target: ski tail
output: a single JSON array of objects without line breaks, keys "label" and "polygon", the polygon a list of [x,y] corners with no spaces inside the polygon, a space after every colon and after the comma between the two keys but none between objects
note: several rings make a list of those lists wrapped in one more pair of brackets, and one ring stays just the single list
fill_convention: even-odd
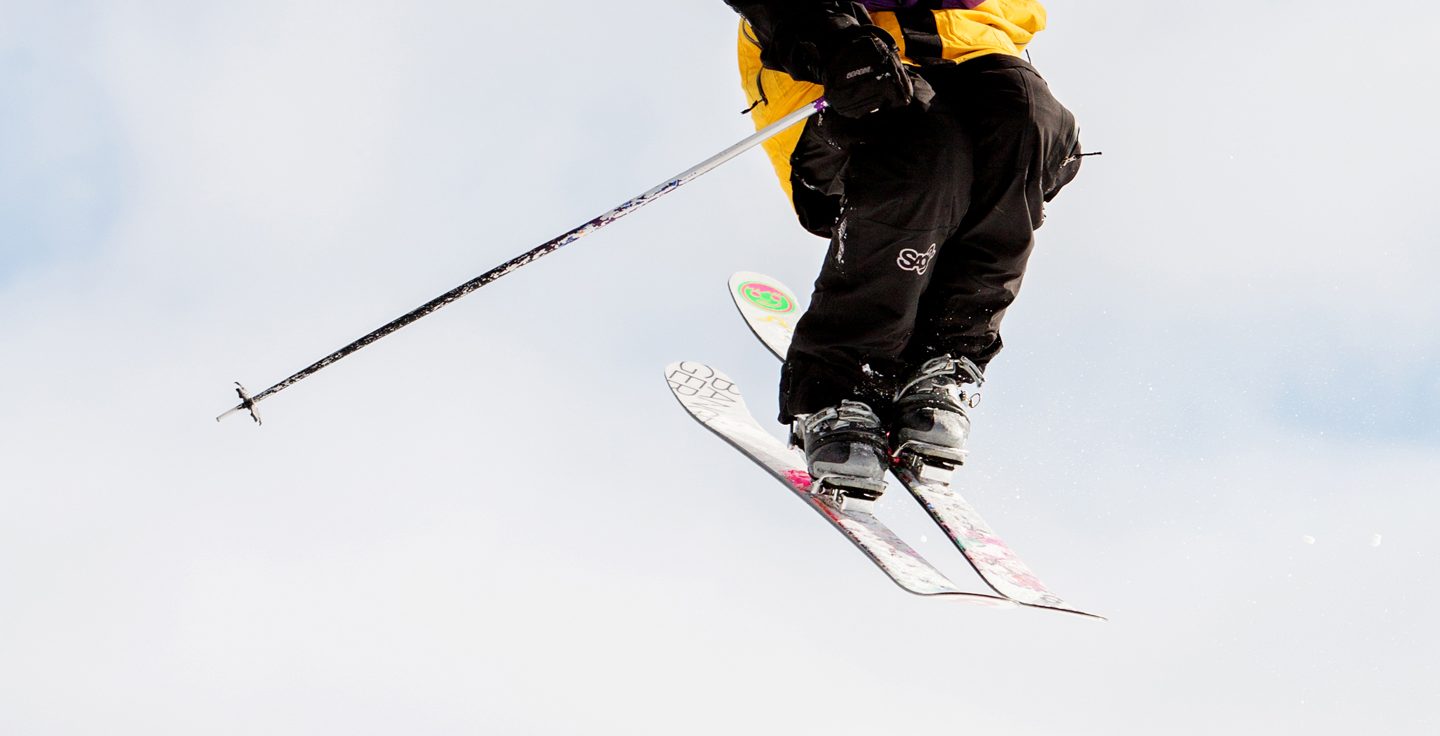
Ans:
[{"label": "ski tail", "polygon": [[903,460],[894,467],[894,474],[964,556],[987,586],[1002,596],[1027,606],[1043,608],[1104,620],[1104,617],[1074,608],[1048,588],[997,534],[971,505],[947,483],[929,481],[924,478],[918,462]]}]

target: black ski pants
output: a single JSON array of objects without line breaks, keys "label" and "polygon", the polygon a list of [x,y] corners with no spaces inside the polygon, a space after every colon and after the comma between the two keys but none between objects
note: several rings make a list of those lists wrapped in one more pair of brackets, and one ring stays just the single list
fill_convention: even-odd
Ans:
[{"label": "black ski pants", "polygon": [[782,374],[780,418],[782,423],[850,398],[868,402],[884,416],[898,383],[928,359],[945,354],[968,357],[983,368],[1003,346],[998,329],[1005,312],[1017,296],[1046,202],[1078,173],[1080,148],[1075,117],[1054,98],[1034,68],[1015,56],[991,55],[959,64],[925,67],[921,73],[937,92],[928,110],[911,107],[852,121],[827,113],[808,124],[794,163],[803,172],[807,150],[839,161],[834,177],[816,187],[840,198],[840,214],[807,312],[799,320]]}]

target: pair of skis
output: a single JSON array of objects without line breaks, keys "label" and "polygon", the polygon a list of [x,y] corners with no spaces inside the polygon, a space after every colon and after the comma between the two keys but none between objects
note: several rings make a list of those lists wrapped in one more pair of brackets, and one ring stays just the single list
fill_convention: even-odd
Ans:
[{"label": "pair of skis", "polygon": [[[963,591],[887,527],[874,513],[874,502],[848,497],[814,486],[802,454],[763,429],[748,409],[738,386],[722,372],[698,362],[678,362],[666,367],[666,379],[674,395],[691,416],[770,473],[828,521],[902,588],[917,595],[950,597],[979,605],[999,607],[1026,606],[1102,618],[1071,607],[1047,588],[949,483],[949,474],[918,463],[897,463],[893,473],[960,551],[994,594]],[[740,272],[730,278],[730,294],[750,329],[777,357],[784,359],[800,310],[794,294],[777,280],[757,273]]]}]

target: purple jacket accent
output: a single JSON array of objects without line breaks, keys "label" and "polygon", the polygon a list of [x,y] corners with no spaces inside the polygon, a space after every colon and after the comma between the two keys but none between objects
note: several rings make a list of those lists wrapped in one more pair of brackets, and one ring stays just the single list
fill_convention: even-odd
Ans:
[{"label": "purple jacket accent", "polygon": [[927,0],[859,0],[870,11],[887,11],[911,8],[951,9],[972,9],[982,4],[985,0]]}]

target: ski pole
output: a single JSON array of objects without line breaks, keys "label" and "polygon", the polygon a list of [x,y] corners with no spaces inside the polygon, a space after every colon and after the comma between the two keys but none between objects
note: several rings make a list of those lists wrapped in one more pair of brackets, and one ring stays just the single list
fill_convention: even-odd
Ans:
[{"label": "ski pole", "polygon": [[217,421],[246,409],[258,425],[262,422],[255,405],[359,350],[448,305],[466,295],[621,218],[682,186],[797,123],[824,109],[827,105],[824,99],[820,98],[762,129],[688,170],[633,198],[589,221],[506,262],[442,294],[341,348],[276,384],[251,397],[237,381],[235,390],[241,402],[217,417]]}]

